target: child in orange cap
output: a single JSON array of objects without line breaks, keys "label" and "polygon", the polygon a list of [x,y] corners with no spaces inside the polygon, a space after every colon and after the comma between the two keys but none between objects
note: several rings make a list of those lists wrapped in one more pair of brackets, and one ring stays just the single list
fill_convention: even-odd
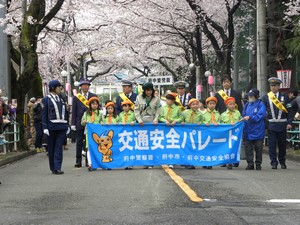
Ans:
[{"label": "child in orange cap", "polygon": [[124,125],[127,124],[133,125],[135,122],[135,115],[132,109],[131,108],[132,102],[130,100],[126,100],[121,103],[122,109],[123,110],[119,115],[119,117],[120,123]]},{"label": "child in orange cap", "polygon": [[211,96],[206,99],[206,102],[207,108],[203,115],[203,123],[207,125],[208,126],[210,124],[218,125],[219,121],[220,113],[215,109],[218,101],[216,97]]},{"label": "child in orange cap", "polygon": [[104,115],[102,124],[108,124],[106,125],[113,124],[117,124],[119,121],[119,116],[117,114],[115,106],[115,103],[111,101],[106,101],[105,107],[106,109],[106,114]]},{"label": "child in orange cap", "polygon": [[198,99],[194,98],[192,98],[188,103],[188,105],[189,109],[186,109],[183,113],[184,120],[182,123],[183,126],[185,123],[190,124],[201,124],[202,122],[202,114],[199,110],[199,107],[200,103]]},{"label": "child in orange cap", "polygon": [[[221,114],[220,119],[220,123],[223,124],[229,124],[233,125],[238,122],[242,120],[243,119],[239,111],[239,110],[236,109],[235,104],[236,106],[235,98],[231,97],[228,97],[224,102],[227,108],[227,110]],[[227,169],[232,169],[232,164],[227,164]]]}]

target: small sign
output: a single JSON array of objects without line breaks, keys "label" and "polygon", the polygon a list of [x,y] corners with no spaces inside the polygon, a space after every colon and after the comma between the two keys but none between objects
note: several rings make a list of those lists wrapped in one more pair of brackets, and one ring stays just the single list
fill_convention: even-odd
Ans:
[{"label": "small sign", "polygon": [[291,75],[292,71],[290,70],[277,70],[277,77],[282,80],[282,82],[280,86],[280,89],[289,89],[290,87],[291,79]]},{"label": "small sign", "polygon": [[154,77],[149,77],[147,78],[147,82],[150,82],[154,84],[152,85],[173,85],[173,77],[171,76],[152,76]]}]

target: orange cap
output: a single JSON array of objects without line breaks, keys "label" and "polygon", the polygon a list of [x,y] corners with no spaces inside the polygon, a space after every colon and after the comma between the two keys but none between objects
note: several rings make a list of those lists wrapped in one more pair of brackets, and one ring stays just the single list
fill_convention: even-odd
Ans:
[{"label": "orange cap", "polygon": [[175,98],[173,99],[176,99],[177,95],[177,93],[171,92],[172,93],[168,93],[166,97],[169,95],[170,95]]},{"label": "orange cap", "polygon": [[94,96],[95,97],[91,97],[88,101],[88,104],[92,104],[90,103],[95,100],[99,103],[97,104],[100,104],[100,99],[98,97]]},{"label": "orange cap", "polygon": [[206,103],[207,105],[209,101],[214,101],[216,104],[218,102],[217,98],[213,96],[209,97],[206,99]]},{"label": "orange cap", "polygon": [[193,98],[189,100],[188,105],[189,106],[194,102],[196,102],[200,103],[200,101],[198,99],[194,98]]},{"label": "orange cap", "polygon": [[235,102],[235,98],[233,97],[229,97],[224,101],[225,105],[228,105],[229,102]]},{"label": "orange cap", "polygon": [[121,105],[121,106],[126,105],[132,105],[132,102],[130,100],[126,100],[122,102]]},{"label": "orange cap", "polygon": [[113,102],[108,102],[105,106],[106,109],[107,107],[111,106],[115,107],[115,103]]}]

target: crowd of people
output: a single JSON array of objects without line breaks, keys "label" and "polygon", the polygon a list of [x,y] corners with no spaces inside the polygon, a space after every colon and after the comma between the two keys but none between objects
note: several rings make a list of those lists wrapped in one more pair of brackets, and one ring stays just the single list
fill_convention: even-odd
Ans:
[{"label": "crowd of people", "polygon": [[[267,132],[270,163],[272,169],[277,169],[279,163],[282,169],[286,169],[286,140],[287,130],[292,128],[292,119],[298,111],[300,100],[297,96],[298,92],[291,91],[289,96],[278,91],[282,81],[275,77],[269,78],[270,92],[261,97],[258,89],[252,88],[243,100],[240,93],[232,88],[232,80],[230,76],[224,76],[221,81],[223,87],[215,95],[203,100],[199,100],[186,93],[188,85],[185,81],[179,81],[174,84],[177,93],[168,91],[163,102],[159,95],[159,91],[154,89],[153,83],[143,83],[142,88],[142,93],[136,94],[133,90],[133,83],[128,80],[122,80],[122,91],[114,102],[110,100],[102,103],[96,94],[90,92],[89,88],[91,84],[88,79],[80,79],[80,91],[77,95],[73,96],[71,109],[61,94],[62,86],[58,80],[49,81],[49,90],[50,94],[45,97],[31,98],[28,105],[31,128],[32,126],[30,143],[35,145],[37,152],[43,152],[42,144],[44,135],[46,135],[50,169],[53,174],[63,174],[62,168],[63,148],[66,143],[66,138],[71,129],[76,135],[76,154],[74,167],[79,168],[83,166],[83,156],[82,151],[88,149],[88,143],[86,123],[101,124],[138,124],[142,126],[146,123],[164,123],[168,126],[173,126],[177,124],[204,124],[208,126],[216,126],[220,124],[229,124],[233,125],[239,121],[244,120],[243,146],[245,150],[247,165],[246,170],[261,170],[263,144]],[[92,172],[92,166],[89,151],[86,152],[85,166]],[[221,165],[229,169],[240,166],[236,164]],[[195,169],[195,166],[184,166],[188,169]],[[5,115],[5,111],[1,106],[1,113]],[[145,169],[152,168],[152,164],[145,167]],[[212,169],[208,165],[205,169]],[[169,165],[171,169],[175,165]],[[132,169],[131,166],[124,169]]]}]

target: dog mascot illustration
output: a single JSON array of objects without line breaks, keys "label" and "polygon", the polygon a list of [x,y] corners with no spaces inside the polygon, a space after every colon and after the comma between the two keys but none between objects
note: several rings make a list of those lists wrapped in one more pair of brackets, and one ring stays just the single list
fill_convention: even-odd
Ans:
[{"label": "dog mascot illustration", "polygon": [[111,131],[105,131],[99,136],[95,133],[92,134],[93,139],[98,145],[98,150],[102,155],[102,162],[110,162],[114,159],[111,158],[112,152],[111,148],[113,144],[112,139],[114,134],[113,130],[109,130]]}]

